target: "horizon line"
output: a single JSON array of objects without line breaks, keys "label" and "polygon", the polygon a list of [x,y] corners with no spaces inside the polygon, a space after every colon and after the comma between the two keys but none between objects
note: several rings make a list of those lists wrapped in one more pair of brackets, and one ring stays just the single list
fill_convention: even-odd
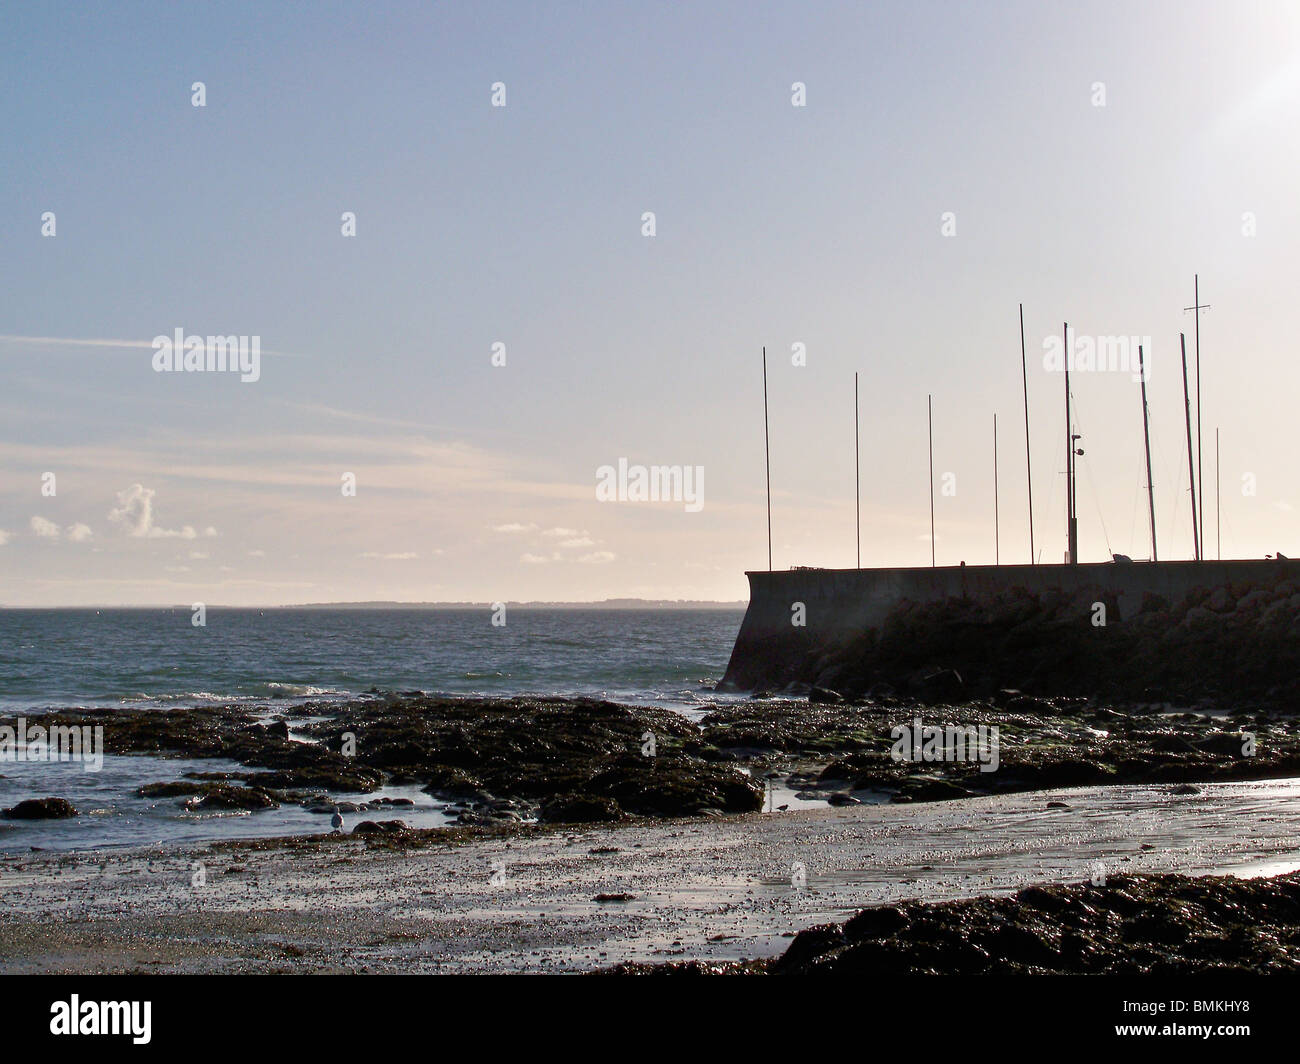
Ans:
[{"label": "horizon line", "polygon": [[[734,608],[748,605],[747,600],[661,599],[621,597],[595,600],[455,600],[437,601],[415,600],[349,600],[279,604],[258,604],[236,605],[204,602],[205,609],[278,609],[361,608],[492,608],[499,602],[508,607],[597,608],[615,609],[642,606],[657,608]],[[124,604],[120,603],[92,603],[68,605],[25,605],[0,603],[0,610],[122,609],[162,609],[192,611],[194,604],[167,603]]]}]

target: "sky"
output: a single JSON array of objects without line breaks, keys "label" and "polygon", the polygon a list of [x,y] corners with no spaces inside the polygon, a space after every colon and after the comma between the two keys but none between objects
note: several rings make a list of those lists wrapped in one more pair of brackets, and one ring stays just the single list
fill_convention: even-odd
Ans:
[{"label": "sky", "polygon": [[[0,20],[0,604],[19,605],[664,599],[745,599],[745,570],[767,568],[762,349],[767,351],[774,567],[855,565],[854,373],[859,374],[862,565],[930,564],[927,396],[934,397],[935,557],[941,566],[1030,560],[1018,305],[1024,306],[1037,557],[1058,564],[1065,549],[1065,379],[1050,354],[1065,321],[1082,360],[1073,374],[1081,561],[1150,556],[1140,390],[1118,338],[1147,355],[1159,557],[1193,555],[1179,332],[1195,371],[1194,275],[1201,279],[1201,457],[1208,556],[1299,555],[1294,297],[1300,242],[1300,4],[1142,3],[242,4],[4,4]],[[181,335],[255,337],[261,354],[256,381],[228,371],[158,372],[154,338]],[[693,493],[655,502],[608,478],[619,465],[689,469]],[[1125,355],[1116,368],[1088,369],[1087,344]],[[996,536],[993,417],[998,416]]]}]

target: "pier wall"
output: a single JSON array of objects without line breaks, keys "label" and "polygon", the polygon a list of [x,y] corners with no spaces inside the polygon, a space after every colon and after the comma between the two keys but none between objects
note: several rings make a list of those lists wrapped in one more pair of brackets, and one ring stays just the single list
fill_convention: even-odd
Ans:
[{"label": "pier wall", "polygon": [[[924,604],[953,599],[989,601],[1006,592],[1085,594],[1103,595],[1119,608],[1109,610],[1108,623],[1119,622],[1139,610],[1147,594],[1161,595],[1175,605],[1196,590],[1227,585],[1274,585],[1284,580],[1300,580],[1300,560],[1235,560],[1114,563],[1091,563],[1075,565],[1014,565],[831,570],[805,569],[748,572],[750,601],[722,684],[724,688],[746,690],[767,686],[790,673],[791,663],[815,658],[837,650],[881,623],[903,601]],[[803,603],[805,626],[792,625],[795,603]]]}]

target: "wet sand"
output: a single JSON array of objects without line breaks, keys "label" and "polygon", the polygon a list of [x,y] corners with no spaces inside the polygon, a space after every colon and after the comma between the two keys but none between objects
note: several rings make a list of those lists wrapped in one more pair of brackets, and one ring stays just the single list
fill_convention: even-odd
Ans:
[{"label": "wet sand", "polygon": [[6,916],[0,924],[0,972],[502,972],[591,970],[622,962],[774,957],[784,951],[794,933],[811,925],[844,919],[868,905],[1006,894],[1029,884],[1075,882],[1107,875],[1153,872],[1273,874],[1300,868],[1300,779],[1255,782],[1069,789],[931,803],[848,807],[582,827],[548,826],[415,833],[402,839],[349,836],[167,847],[81,854],[29,853],[0,857]]}]

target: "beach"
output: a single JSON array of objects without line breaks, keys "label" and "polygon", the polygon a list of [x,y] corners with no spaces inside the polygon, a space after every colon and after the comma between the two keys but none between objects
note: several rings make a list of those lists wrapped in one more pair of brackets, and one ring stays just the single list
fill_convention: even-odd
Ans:
[{"label": "beach", "polygon": [[7,918],[0,925],[0,972],[508,972],[597,971],[621,964],[699,961],[725,969],[743,960],[772,960],[786,951],[796,931],[849,918],[864,907],[1010,894],[1032,884],[1086,884],[1151,873],[1276,875],[1300,868],[1300,836],[1289,811],[1300,794],[1300,779],[1178,787],[1163,785],[1078,788],[920,804],[866,805],[601,825],[520,825],[164,846],[89,853],[7,853],[0,860]]}]

